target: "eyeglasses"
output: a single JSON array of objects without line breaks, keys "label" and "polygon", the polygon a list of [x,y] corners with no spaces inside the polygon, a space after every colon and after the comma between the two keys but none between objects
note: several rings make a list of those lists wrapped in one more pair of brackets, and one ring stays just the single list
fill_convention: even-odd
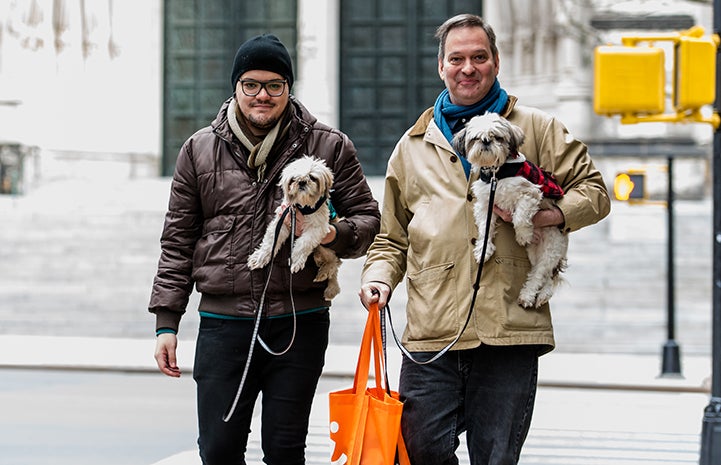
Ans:
[{"label": "eyeglasses", "polygon": [[279,97],[284,93],[285,89],[286,80],[257,81],[247,79],[249,80],[240,80],[242,92],[247,96],[252,97],[256,96],[260,93],[262,89],[265,89],[267,94],[272,97]]}]

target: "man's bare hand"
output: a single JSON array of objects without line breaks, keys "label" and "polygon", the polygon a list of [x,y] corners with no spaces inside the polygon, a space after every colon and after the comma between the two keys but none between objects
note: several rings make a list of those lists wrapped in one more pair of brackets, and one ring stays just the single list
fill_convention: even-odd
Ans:
[{"label": "man's bare hand", "polygon": [[[552,208],[538,211],[533,218],[534,229],[532,243],[536,244],[540,241],[541,235],[539,229],[546,227],[564,225],[565,219],[561,210],[557,207]],[[502,209],[495,205],[494,204],[493,211],[499,218],[505,222],[512,223],[512,213],[508,210]]]},{"label": "man's bare hand", "polygon": [[181,372],[177,365],[176,355],[177,341],[177,335],[170,333],[164,333],[157,336],[156,343],[156,347],[154,356],[157,364],[161,372],[168,376],[177,378],[181,376]]},{"label": "man's bare hand", "polygon": [[362,303],[366,309],[373,303],[377,302],[380,309],[386,306],[389,300],[391,290],[389,286],[380,282],[370,282],[362,286],[359,292],[359,296]]}]

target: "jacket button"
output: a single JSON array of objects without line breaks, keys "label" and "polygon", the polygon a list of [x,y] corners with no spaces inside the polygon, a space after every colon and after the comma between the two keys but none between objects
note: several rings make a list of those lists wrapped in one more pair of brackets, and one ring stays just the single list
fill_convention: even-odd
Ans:
[{"label": "jacket button", "polygon": [[477,242],[477,239],[475,238],[471,238],[471,244],[475,246]]},{"label": "jacket button", "polygon": [[453,163],[457,162],[458,159],[456,155],[452,155],[450,158],[451,163]]},{"label": "jacket button", "polygon": [[467,200],[470,202],[474,201],[473,200],[473,195],[469,193],[468,195],[467,193]]}]

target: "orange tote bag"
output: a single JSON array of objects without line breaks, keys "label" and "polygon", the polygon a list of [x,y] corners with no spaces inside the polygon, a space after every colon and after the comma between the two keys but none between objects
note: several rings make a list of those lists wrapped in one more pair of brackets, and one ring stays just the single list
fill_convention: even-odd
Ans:
[{"label": "orange tote bag", "polygon": [[[335,446],[330,460],[333,465],[410,465],[400,429],[400,423],[403,404],[398,398],[398,393],[389,389],[387,380],[384,376],[385,364],[378,306],[375,304],[370,307],[362,340],[352,388],[329,393],[330,437]],[[373,354],[375,374],[375,386],[368,387],[371,354]]]}]

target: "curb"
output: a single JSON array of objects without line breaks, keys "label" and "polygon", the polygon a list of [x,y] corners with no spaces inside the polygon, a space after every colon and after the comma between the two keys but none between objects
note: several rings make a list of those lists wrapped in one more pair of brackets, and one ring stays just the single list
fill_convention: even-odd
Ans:
[{"label": "curb", "polygon": [[[644,355],[553,352],[540,358],[538,385],[542,387],[585,389],[704,393],[710,393],[711,357],[686,357],[682,359],[683,376],[660,376],[660,362],[657,356]],[[146,339],[0,335],[0,368],[157,373],[157,366],[153,357],[155,342],[152,338]],[[353,379],[359,349],[351,345],[333,345],[328,348],[323,377]],[[182,371],[191,372],[196,341],[181,340],[178,345],[178,362]],[[392,348],[388,352],[388,368],[391,378],[397,379],[401,364],[401,352]]]}]

